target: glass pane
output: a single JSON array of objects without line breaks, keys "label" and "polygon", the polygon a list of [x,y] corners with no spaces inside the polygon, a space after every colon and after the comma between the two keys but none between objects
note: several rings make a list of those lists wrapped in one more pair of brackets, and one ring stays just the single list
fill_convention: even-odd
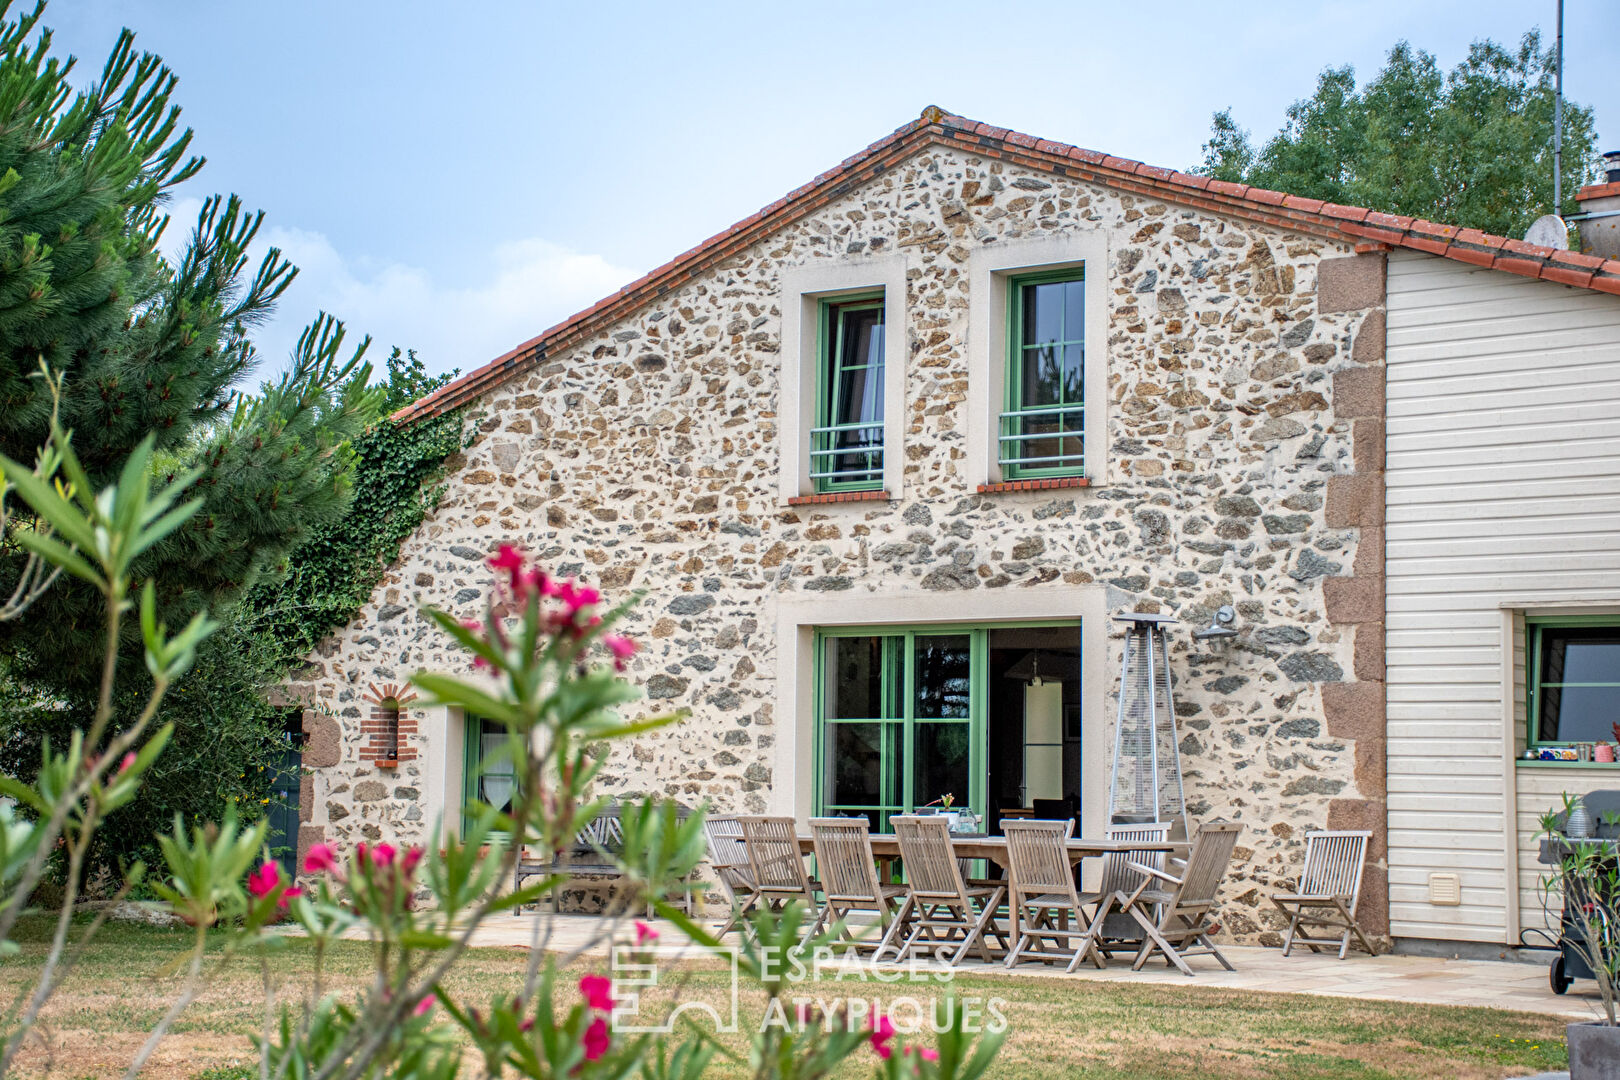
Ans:
[{"label": "glass pane", "polygon": [[1084,400],[1083,382],[1084,364],[1084,343],[1064,346],[1063,353],[1062,370],[1060,378],[1063,404],[1079,403]]},{"label": "glass pane", "polygon": [[1084,280],[1077,280],[1063,283],[1064,309],[1064,340],[1071,342],[1082,342],[1084,338],[1085,323],[1084,310]]},{"label": "glass pane", "polygon": [[923,806],[934,802],[947,793],[952,795],[954,807],[968,807],[971,792],[969,774],[971,725],[966,723],[921,723],[914,726],[915,762],[913,795],[916,805]]},{"label": "glass pane", "polygon": [[871,723],[838,723],[827,725],[824,752],[827,781],[824,802],[828,807],[867,807],[883,805],[885,772],[886,765],[890,789],[897,792],[902,759],[896,735],[899,725]]},{"label": "glass pane", "polygon": [[825,716],[830,719],[884,719],[881,677],[883,637],[827,638],[825,660],[826,686],[824,692]]},{"label": "glass pane", "polygon": [[1543,652],[1541,678],[1544,683],[1582,683],[1603,682],[1620,683],[1620,628],[1602,627],[1546,629],[1542,632]]},{"label": "glass pane", "polygon": [[506,746],[507,736],[505,731],[484,721],[480,735],[480,773],[478,798],[491,807],[504,810],[508,808],[515,793],[515,768],[510,755],[503,752]]},{"label": "glass pane", "polygon": [[1581,686],[1553,687],[1543,685],[1541,692],[1541,724],[1542,738],[1547,741],[1573,742],[1588,741],[1609,741],[1614,739],[1612,726],[1620,716],[1620,687],[1603,687]]},{"label": "glass pane", "polygon": [[914,716],[920,719],[943,718],[965,718],[969,717],[971,684],[970,669],[970,638],[966,635],[916,637],[915,642],[915,672],[916,706]]},{"label": "glass pane", "polygon": [[[845,371],[840,381],[839,394],[834,424],[872,423],[882,420],[882,400],[881,396],[882,366],[874,367],[861,367]],[[879,429],[859,429],[843,432],[837,445],[846,446],[880,441],[881,433]]]},{"label": "glass pane", "polygon": [[1020,406],[1024,408],[1061,404],[1063,377],[1058,350],[1051,346],[1024,349],[1022,359],[1023,363]]},{"label": "glass pane", "polygon": [[1023,286],[1023,344],[1030,345],[1061,340],[1063,312],[1063,283],[1048,283]]},{"label": "glass pane", "polygon": [[880,306],[846,309],[841,312],[842,326],[840,363],[845,367],[866,365],[881,368],[885,361],[884,344],[884,309]]}]

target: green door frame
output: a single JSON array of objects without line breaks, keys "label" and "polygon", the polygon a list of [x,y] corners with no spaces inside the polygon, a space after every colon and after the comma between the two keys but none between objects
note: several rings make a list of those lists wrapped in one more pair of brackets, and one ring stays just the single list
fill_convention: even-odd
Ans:
[{"label": "green door frame", "polygon": [[[917,723],[966,724],[970,729],[968,805],[981,821],[988,821],[988,636],[991,629],[1080,626],[1077,619],[1048,619],[959,624],[866,625],[819,628],[814,632],[812,697],[814,714],[812,811],[820,815],[829,811],[825,798],[825,752],[829,724],[880,721],[884,726],[883,737],[882,806],[846,809],[873,809],[883,814],[915,810],[913,750]],[[881,676],[884,718],[826,719],[825,684],[826,642],[834,638],[877,637],[885,639]],[[970,662],[969,717],[965,720],[917,720],[915,713],[916,687],[916,638],[968,635]],[[890,802],[890,759],[896,727],[904,753],[900,799]],[[891,664],[901,664],[898,702],[891,700],[897,686]]]}]

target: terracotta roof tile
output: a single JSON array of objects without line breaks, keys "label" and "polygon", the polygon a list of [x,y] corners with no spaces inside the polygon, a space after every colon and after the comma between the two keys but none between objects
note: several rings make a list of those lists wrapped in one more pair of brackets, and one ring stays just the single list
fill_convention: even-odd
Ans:
[{"label": "terracotta roof tile", "polygon": [[1337,218],[1355,222],[1362,222],[1372,212],[1364,208],[1354,207],[1331,203],[1324,203],[1320,208],[1320,212],[1329,217]]},{"label": "terracotta roof tile", "polygon": [[1492,266],[1497,256],[1492,251],[1470,246],[1453,243],[1445,253],[1445,257],[1488,268]]},{"label": "terracotta roof tile", "polygon": [[[1191,175],[999,128],[930,106],[919,116],[819,176],[605,298],[395,414],[400,420],[430,415],[461,406],[499,382],[538,363],[555,344],[607,324],[654,297],[691,279],[711,259],[719,258],[828,202],[836,192],[870,178],[908,155],[915,146],[931,141],[957,146],[984,157],[1008,159],[1030,167],[1063,170],[1063,162],[1078,161],[1095,168],[1068,170],[1134,193],[1352,243],[1359,248],[1407,248],[1520,275],[1620,295],[1620,261],[1547,248],[1468,229]],[[1577,198],[1586,199],[1620,195],[1620,183],[1584,187]]]}]

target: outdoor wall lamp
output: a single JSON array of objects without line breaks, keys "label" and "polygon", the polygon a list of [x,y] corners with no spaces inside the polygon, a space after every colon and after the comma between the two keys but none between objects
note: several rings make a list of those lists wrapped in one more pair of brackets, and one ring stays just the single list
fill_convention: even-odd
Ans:
[{"label": "outdoor wall lamp", "polygon": [[1210,626],[1192,633],[1195,641],[1217,645],[1223,645],[1239,635],[1234,626],[1236,615],[1235,609],[1229,605],[1223,605],[1213,614]]}]

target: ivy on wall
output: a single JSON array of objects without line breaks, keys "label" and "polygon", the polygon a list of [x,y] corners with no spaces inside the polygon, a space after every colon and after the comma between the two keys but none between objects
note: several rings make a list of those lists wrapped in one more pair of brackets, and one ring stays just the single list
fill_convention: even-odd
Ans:
[{"label": "ivy on wall", "polygon": [[[462,410],[406,423],[384,418],[354,440],[353,499],[351,511],[336,523],[317,529],[289,554],[283,576],[252,589],[243,608],[257,631],[271,640],[278,656],[289,666],[299,663],[328,634],[352,620],[364,606],[403,544],[441,499],[445,485],[436,482],[448,457],[470,444]],[[413,351],[402,356],[397,347],[389,359],[385,417],[445,384],[456,375],[428,376]]]}]

